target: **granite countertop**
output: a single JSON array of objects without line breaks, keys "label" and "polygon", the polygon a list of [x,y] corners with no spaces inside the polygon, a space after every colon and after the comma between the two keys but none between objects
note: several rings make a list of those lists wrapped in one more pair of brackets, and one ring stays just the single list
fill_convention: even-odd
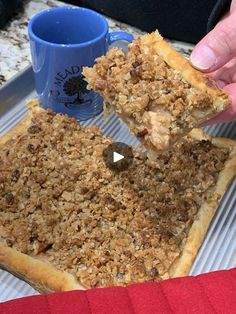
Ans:
[{"label": "granite countertop", "polygon": [[[27,32],[27,25],[30,18],[35,14],[40,11],[51,7],[58,6],[69,5],[62,2],[51,0],[34,0],[30,1],[25,1],[24,9],[7,24],[4,29],[0,30],[0,86],[2,85],[20,71],[21,71],[31,63],[29,43]],[[111,31],[118,30],[124,30],[129,32],[136,36],[143,34],[143,32],[136,28],[116,21],[112,19],[108,18],[109,27]],[[174,47],[187,57],[191,51],[193,45],[185,43],[175,41],[171,41]]]}]

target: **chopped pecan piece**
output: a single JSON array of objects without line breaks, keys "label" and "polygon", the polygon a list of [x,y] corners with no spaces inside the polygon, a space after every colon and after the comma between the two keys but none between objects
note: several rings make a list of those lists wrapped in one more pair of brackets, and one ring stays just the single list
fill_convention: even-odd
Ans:
[{"label": "chopped pecan piece", "polygon": [[0,183],[4,183],[6,179],[4,175],[0,174]]},{"label": "chopped pecan piece", "polygon": [[12,174],[12,176],[13,180],[17,181],[20,177],[20,173],[19,169],[15,169]]},{"label": "chopped pecan piece", "polygon": [[143,137],[148,134],[148,130],[149,129],[145,128],[141,131],[138,131],[137,136],[138,138]]},{"label": "chopped pecan piece", "polygon": [[9,205],[13,205],[14,201],[14,196],[11,192],[7,192],[5,196],[6,201]]},{"label": "chopped pecan piece", "polygon": [[39,125],[33,124],[35,125],[31,125],[28,129],[28,132],[31,134],[35,134],[40,132],[41,131],[41,127]]}]

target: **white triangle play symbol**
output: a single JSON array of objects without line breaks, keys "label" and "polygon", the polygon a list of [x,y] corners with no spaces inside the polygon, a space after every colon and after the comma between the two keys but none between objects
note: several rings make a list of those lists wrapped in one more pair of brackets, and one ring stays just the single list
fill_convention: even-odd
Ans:
[{"label": "white triangle play symbol", "polygon": [[124,157],[124,156],[116,152],[113,152],[113,162],[115,163],[123,159]]}]

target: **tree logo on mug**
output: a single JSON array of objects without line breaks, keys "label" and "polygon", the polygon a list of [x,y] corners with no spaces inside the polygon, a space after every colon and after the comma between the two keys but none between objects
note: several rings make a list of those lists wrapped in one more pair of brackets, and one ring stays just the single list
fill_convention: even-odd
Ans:
[{"label": "tree logo on mug", "polygon": [[92,102],[92,92],[89,90],[87,90],[87,83],[84,79],[84,77],[81,72],[81,66],[74,65],[67,68],[63,71],[57,72],[54,81],[55,90],[53,89],[50,90],[50,97],[56,102],[62,104],[67,108],[76,110],[79,106],[84,105],[90,105]]},{"label": "tree logo on mug", "polygon": [[73,102],[67,103],[65,103],[65,106],[69,108],[77,107],[77,106],[88,102],[90,100],[85,100],[84,95],[90,92],[91,91],[87,90],[87,83],[84,79],[84,77],[83,75],[80,75],[69,78],[65,83],[64,82],[63,89],[64,93],[69,96],[75,96],[76,94],[76,97]]}]

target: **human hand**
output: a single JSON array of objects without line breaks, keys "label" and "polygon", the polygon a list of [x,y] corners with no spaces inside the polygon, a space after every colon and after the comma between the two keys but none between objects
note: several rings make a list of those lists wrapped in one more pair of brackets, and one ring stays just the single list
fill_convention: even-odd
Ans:
[{"label": "human hand", "polygon": [[218,87],[224,89],[231,99],[232,103],[231,107],[216,117],[208,121],[206,124],[236,120],[236,0],[233,0],[231,4],[230,10],[215,27],[212,31],[207,34],[195,47],[191,55],[190,60],[193,66],[202,71],[215,80]]}]

